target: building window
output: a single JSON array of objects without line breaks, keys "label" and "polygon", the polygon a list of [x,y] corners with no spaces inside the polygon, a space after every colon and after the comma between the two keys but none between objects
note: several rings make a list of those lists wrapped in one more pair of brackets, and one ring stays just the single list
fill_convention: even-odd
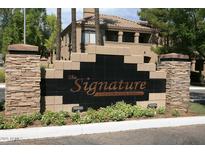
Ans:
[{"label": "building window", "polygon": [[134,37],[135,33],[133,32],[123,32],[123,42],[134,42]]},{"label": "building window", "polygon": [[95,44],[96,42],[96,35],[94,31],[85,31],[83,32],[82,43],[87,44],[92,43],[90,44]]},{"label": "building window", "polygon": [[147,33],[140,33],[139,38],[139,43],[151,43],[150,38],[151,38],[151,34]]},{"label": "building window", "polygon": [[118,42],[118,31],[110,31],[106,30],[105,33],[106,42],[107,41],[111,41]]}]

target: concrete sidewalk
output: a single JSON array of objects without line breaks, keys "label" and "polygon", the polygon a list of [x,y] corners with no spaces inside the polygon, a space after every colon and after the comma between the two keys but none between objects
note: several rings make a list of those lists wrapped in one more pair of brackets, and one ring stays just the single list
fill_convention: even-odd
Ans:
[{"label": "concrete sidewalk", "polygon": [[191,125],[193,126],[188,126],[159,128],[155,128],[135,130],[119,132],[108,133],[94,134],[74,136],[63,137],[53,138],[38,139],[28,140],[19,140],[8,142],[0,142],[0,144],[5,145],[194,145],[205,145],[205,125]]},{"label": "concrete sidewalk", "polygon": [[16,129],[6,130],[0,130],[0,142],[12,141],[16,140],[35,139],[46,138],[59,137],[70,136],[74,136],[88,134],[108,133],[124,131],[136,130],[138,129],[153,128],[174,127],[181,126],[196,125],[205,124],[205,116],[197,116],[195,117],[190,117],[168,118],[157,119],[135,120],[128,121],[114,122],[96,123],[90,124],[76,125],[60,126],[44,127],[28,128]]}]

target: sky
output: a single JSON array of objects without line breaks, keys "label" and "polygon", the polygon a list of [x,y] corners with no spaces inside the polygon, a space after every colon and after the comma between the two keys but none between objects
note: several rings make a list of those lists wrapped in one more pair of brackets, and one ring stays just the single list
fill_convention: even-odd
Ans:
[{"label": "sky", "polygon": [[[112,8],[114,9],[110,8],[100,8],[99,10],[101,14],[115,15],[118,16],[128,19],[136,21],[137,20],[139,20],[139,18],[137,14],[137,11],[140,9],[132,8]],[[71,20],[71,8],[63,8],[62,11],[62,27],[63,29],[70,24]],[[76,12],[77,16],[77,20],[83,18],[83,9],[81,8],[77,8]],[[56,8],[47,8],[47,13],[48,15],[52,14],[56,14]]]}]

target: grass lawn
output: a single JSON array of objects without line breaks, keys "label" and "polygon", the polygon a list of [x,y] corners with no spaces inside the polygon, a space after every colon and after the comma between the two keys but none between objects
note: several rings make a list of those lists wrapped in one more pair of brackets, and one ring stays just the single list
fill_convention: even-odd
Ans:
[{"label": "grass lawn", "polygon": [[205,114],[205,103],[204,105],[199,103],[190,103],[189,111],[197,114]]}]

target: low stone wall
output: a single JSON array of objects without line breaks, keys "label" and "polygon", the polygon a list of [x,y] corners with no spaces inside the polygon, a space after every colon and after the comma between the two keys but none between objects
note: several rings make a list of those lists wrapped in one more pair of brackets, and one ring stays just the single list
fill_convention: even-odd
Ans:
[{"label": "low stone wall", "polygon": [[35,112],[39,112],[40,110],[40,79],[41,81],[40,72],[40,57],[39,55],[21,54],[7,54],[6,57],[6,64],[5,68],[6,74],[6,96],[5,111],[6,115],[25,114],[29,114]]},{"label": "low stone wall", "polygon": [[186,108],[188,104],[190,95],[189,97],[190,78],[190,62],[182,61],[163,61],[159,64],[158,68],[159,70],[163,70],[167,72],[166,79],[167,79],[166,86],[166,104],[173,106],[175,106],[178,108]]}]

